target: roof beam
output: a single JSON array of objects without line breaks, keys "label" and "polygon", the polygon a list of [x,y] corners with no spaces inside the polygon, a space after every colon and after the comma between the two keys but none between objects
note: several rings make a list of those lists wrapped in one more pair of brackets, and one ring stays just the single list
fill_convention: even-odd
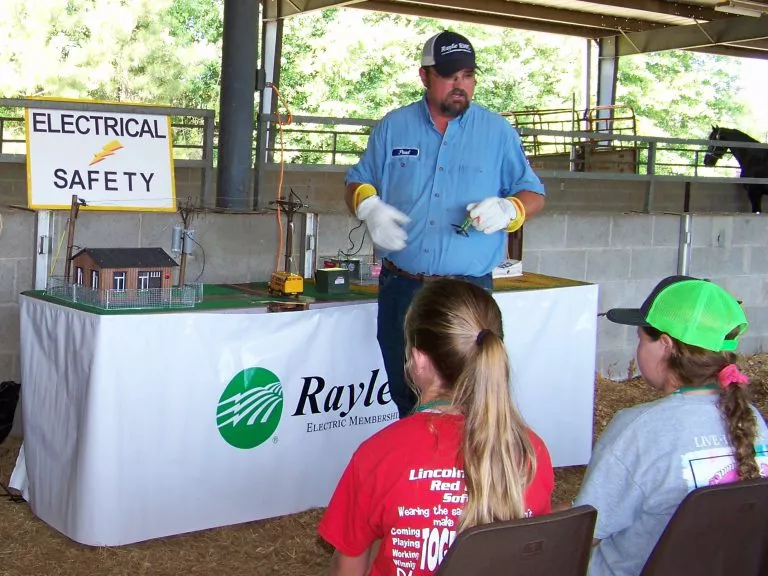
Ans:
[{"label": "roof beam", "polygon": [[731,46],[724,44],[721,46],[707,46],[703,48],[695,48],[691,49],[691,52],[702,52],[706,54],[715,54],[718,56],[730,56],[733,58],[756,58],[762,60],[768,60],[768,49],[753,49],[741,48],[738,46]]},{"label": "roof beam", "polygon": [[264,20],[269,21],[296,15],[302,13],[334,7],[349,6],[364,0],[264,0],[263,16]]},{"label": "roof beam", "polygon": [[668,2],[659,0],[579,0],[576,3],[585,5],[593,4],[623,8],[646,12],[693,19],[707,21],[709,21],[728,17],[729,16],[706,6],[675,2]]},{"label": "roof beam", "polygon": [[594,28],[590,27],[551,23],[544,21],[526,19],[446,9],[439,9],[409,4],[389,2],[385,0],[369,0],[349,7],[414,16],[475,23],[485,25],[510,28],[587,38],[593,38],[612,32],[608,30],[602,32]]},{"label": "roof beam", "polygon": [[768,39],[768,17],[757,18],[744,16],[691,25],[670,27],[657,30],[631,33],[618,38],[617,51],[617,56],[627,56],[636,54],[674,49],[697,49],[714,46],[720,46],[729,43]]},{"label": "roof beam", "polygon": [[503,0],[475,0],[471,2],[464,0],[383,0],[382,3],[391,7],[386,10],[392,10],[396,7],[403,6],[425,7],[431,10],[451,9],[471,14],[480,14],[486,16],[495,16],[510,17],[523,20],[545,21],[554,24],[572,25],[594,27],[597,32],[611,30],[639,31],[660,28],[659,24],[649,21],[589,13],[588,12]]}]

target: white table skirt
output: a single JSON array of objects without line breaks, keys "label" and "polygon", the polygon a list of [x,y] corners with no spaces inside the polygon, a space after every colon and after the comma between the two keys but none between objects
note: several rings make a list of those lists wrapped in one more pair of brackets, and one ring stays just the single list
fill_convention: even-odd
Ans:
[{"label": "white table skirt", "polygon": [[[41,519],[74,540],[89,545],[116,545],[287,514],[325,505],[352,453],[361,442],[397,417],[386,387],[386,377],[375,336],[376,304],[368,302],[297,312],[274,314],[185,312],[164,314],[96,315],[22,295],[21,314],[22,401],[24,444],[11,480]],[[504,314],[504,328],[512,365],[512,391],[528,424],[546,441],[556,466],[585,464],[591,451],[597,300],[597,285],[494,294]],[[264,386],[236,390],[228,385],[243,369]]]}]

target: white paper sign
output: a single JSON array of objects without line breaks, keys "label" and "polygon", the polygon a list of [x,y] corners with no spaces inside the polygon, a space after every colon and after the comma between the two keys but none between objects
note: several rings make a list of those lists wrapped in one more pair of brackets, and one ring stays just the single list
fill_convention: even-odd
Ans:
[{"label": "white paper sign", "polygon": [[75,110],[28,108],[25,112],[27,143],[27,178],[29,206],[33,208],[56,209],[70,208],[73,194],[86,203],[85,208],[105,210],[133,210],[176,211],[173,163],[173,150],[170,118],[162,115]]}]

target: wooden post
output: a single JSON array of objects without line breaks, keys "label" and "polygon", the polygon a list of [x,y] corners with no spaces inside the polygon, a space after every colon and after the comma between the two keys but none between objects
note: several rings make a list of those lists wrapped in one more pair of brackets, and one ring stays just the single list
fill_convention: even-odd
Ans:
[{"label": "wooden post", "polygon": [[71,265],[73,246],[74,242],[75,224],[79,209],[79,201],[77,195],[72,195],[72,199],[68,224],[67,241],[67,247],[65,265],[65,283],[69,283],[71,275]]},{"label": "wooden post", "polygon": [[286,238],[285,261],[285,272],[293,273],[292,260],[293,226],[293,221],[294,211],[290,208],[286,210],[287,222]]},{"label": "wooden post", "polygon": [[188,250],[188,243],[192,242],[187,236],[191,221],[192,209],[188,200],[186,205],[178,210],[182,219],[183,225],[180,262],[178,281],[178,287],[183,288],[185,284],[185,279]]},{"label": "wooden post", "polygon": [[187,241],[186,236],[187,229],[185,227],[182,233],[182,251],[180,259],[179,273],[178,280],[178,288],[184,288],[186,270],[187,256],[186,252],[184,250],[184,243]]},{"label": "wooden post", "polygon": [[508,258],[522,261],[523,257],[523,227],[514,232],[508,234],[508,244],[507,246]]}]

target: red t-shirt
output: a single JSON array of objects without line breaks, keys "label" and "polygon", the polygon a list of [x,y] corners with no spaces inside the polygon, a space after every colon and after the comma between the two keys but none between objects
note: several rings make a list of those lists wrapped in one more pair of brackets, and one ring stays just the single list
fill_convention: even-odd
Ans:
[{"label": "red t-shirt", "polygon": [[[460,453],[463,416],[425,412],[410,416],[385,428],[362,444],[355,453],[342,476],[318,528],[320,535],[344,555],[359,556],[377,540],[382,541],[370,573],[371,576],[425,576],[434,574],[455,537],[458,524],[467,496]],[[525,495],[526,516],[546,514],[551,511],[551,497],[554,487],[554,475],[548,450],[540,438],[529,429],[528,433],[537,457],[536,474]]]}]

